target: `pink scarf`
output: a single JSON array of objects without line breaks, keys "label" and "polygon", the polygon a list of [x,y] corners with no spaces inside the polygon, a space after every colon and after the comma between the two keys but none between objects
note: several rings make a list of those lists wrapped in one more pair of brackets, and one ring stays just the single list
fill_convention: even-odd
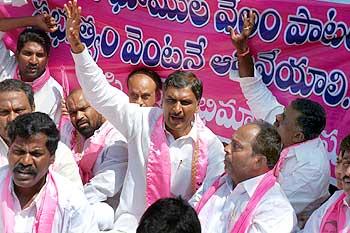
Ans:
[{"label": "pink scarf", "polygon": [[320,233],[326,232],[324,228],[327,222],[334,221],[337,223],[337,232],[342,232],[343,229],[346,225],[346,211],[341,207],[344,207],[344,201],[346,197],[346,195],[344,191],[338,198],[327,210],[322,219],[321,225],[320,228]]},{"label": "pink scarf", "polygon": [[[52,232],[53,223],[56,210],[58,206],[58,195],[57,188],[51,172],[50,168],[47,174],[47,182],[45,189],[43,193],[41,205],[37,211],[33,228],[33,233],[47,233]],[[15,222],[14,201],[9,189],[11,178],[10,172],[9,171],[5,181],[1,193],[0,201],[1,201],[0,205],[2,216],[3,225],[5,228],[5,233],[14,233]]]},{"label": "pink scarf", "polygon": [[[46,67],[45,72],[39,77],[32,82],[25,82],[30,85],[31,85],[34,92],[35,93],[39,91],[47,82],[50,78],[50,72],[48,67]],[[19,71],[17,66],[16,71],[14,77],[14,79],[21,80],[23,81],[20,76]]]},{"label": "pink scarf", "polygon": [[[253,195],[249,201],[247,205],[234,225],[230,233],[245,233],[248,229],[251,223],[251,218],[254,211],[260,201],[269,190],[273,187],[276,182],[276,177],[274,176],[272,171],[267,172],[257,187]],[[198,214],[207,202],[214,194],[225,182],[220,182],[223,175],[218,178],[203,196],[200,201],[197,205],[195,209]]]},{"label": "pink scarf", "polygon": [[102,125],[103,128],[99,134],[94,137],[90,142],[89,146],[83,151],[83,155],[82,159],[78,162],[80,174],[83,184],[84,184],[88,183],[93,176],[93,171],[92,171],[98,156],[105,147],[105,141],[108,136],[109,133],[113,130],[113,126],[107,122],[107,125]]},{"label": "pink scarf", "polygon": [[[171,188],[170,182],[171,178],[171,165],[168,145],[165,133],[163,128],[164,122],[164,118],[162,114],[158,119],[151,134],[151,140],[146,171],[146,198],[147,206],[149,206],[157,200],[161,198],[171,197],[172,195],[170,190]],[[203,181],[206,174],[207,166],[208,165],[207,150],[206,144],[199,138],[201,133],[205,127],[203,123],[200,119],[195,119],[195,126],[198,131],[197,133],[198,137],[197,142],[193,145],[194,151],[192,159],[191,181],[192,185],[192,192],[194,193],[199,187]]]}]

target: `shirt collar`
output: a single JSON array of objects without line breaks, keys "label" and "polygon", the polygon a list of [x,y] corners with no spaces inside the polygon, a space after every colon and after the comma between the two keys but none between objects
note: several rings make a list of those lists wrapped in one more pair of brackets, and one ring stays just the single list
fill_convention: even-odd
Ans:
[{"label": "shirt collar", "polygon": [[[239,185],[238,183],[234,189],[235,193],[236,192],[242,193],[247,192],[247,194],[251,197],[252,197],[257,187],[265,175],[265,173],[263,174],[249,179],[239,183]],[[231,183],[232,184],[232,181],[231,179]],[[231,187],[233,186],[231,185]]]}]

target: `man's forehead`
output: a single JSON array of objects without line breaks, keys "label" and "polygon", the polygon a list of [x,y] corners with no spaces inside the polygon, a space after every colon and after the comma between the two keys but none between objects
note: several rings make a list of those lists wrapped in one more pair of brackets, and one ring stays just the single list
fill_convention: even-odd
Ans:
[{"label": "man's forehead", "polygon": [[342,159],[350,159],[350,151],[343,151],[345,152],[340,154],[342,154]]},{"label": "man's forehead", "polygon": [[23,47],[22,47],[21,51],[26,50],[31,50],[29,51],[35,50],[37,52],[41,52],[46,53],[45,49],[40,43],[33,41],[28,41],[26,42],[25,42]]},{"label": "man's forehead", "polygon": [[0,93],[0,101],[9,101],[18,103],[24,105],[28,104],[29,106],[29,101],[26,95],[23,91],[5,91]]}]

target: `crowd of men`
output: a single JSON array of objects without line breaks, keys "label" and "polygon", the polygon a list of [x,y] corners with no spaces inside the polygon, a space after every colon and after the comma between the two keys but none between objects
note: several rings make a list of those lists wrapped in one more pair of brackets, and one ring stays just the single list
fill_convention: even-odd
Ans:
[{"label": "crowd of men", "polygon": [[[243,29],[240,34],[231,29],[231,40],[239,62],[240,87],[256,120],[246,124],[233,133],[230,143],[225,146],[198,116],[199,104],[203,90],[203,83],[193,72],[177,71],[170,74],[163,83],[157,73],[146,68],[134,70],[127,78],[128,95],[109,84],[102,69],[97,65],[80,39],[80,19],[81,9],[75,0],[65,5],[66,19],[66,37],[70,45],[76,73],[81,89],[73,89],[64,100],[62,86],[51,76],[47,65],[50,51],[50,39],[46,33],[57,30],[55,19],[46,14],[16,18],[0,18],[0,225],[0,233],[95,233],[99,232],[152,233],[246,233],[335,232],[350,233],[350,134],[342,140],[336,168],[337,190],[331,197],[329,191],[330,165],[326,150],[319,136],[326,126],[326,113],[321,105],[311,100],[300,98],[294,100],[287,106],[281,105],[264,84],[255,69],[247,41],[255,22],[255,15],[251,12],[243,17]],[[3,41],[4,32],[23,27],[28,27],[19,36],[16,50],[12,56]],[[71,121],[63,122],[61,118],[68,115]]]}]

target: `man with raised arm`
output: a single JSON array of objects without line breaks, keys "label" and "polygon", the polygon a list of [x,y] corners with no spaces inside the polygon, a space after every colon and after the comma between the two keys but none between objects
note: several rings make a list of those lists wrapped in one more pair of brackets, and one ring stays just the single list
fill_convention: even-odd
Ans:
[{"label": "man with raised arm", "polygon": [[318,200],[323,200],[329,196],[328,190],[330,171],[329,161],[326,150],[319,136],[325,127],[326,123],[326,115],[325,111],[321,105],[311,100],[299,98],[294,100],[286,107],[280,104],[265,85],[259,76],[255,78],[253,61],[249,51],[248,38],[252,31],[255,21],[255,15],[250,11],[249,16],[245,15],[243,28],[241,33],[239,34],[231,30],[231,39],[233,44],[237,51],[238,62],[239,66],[240,86],[250,108],[256,118],[265,120],[274,124],[282,139],[283,149],[281,153],[280,159],[276,166],[276,173],[278,177],[278,181],[298,215],[307,210],[313,209],[318,206],[308,206]]},{"label": "man with raised arm", "polygon": [[341,165],[337,169],[340,170],[340,177],[341,183],[337,183],[339,184],[341,190],[337,191],[318,209],[313,213],[307,222],[303,230],[304,233],[314,232],[327,233],[331,232],[342,233],[346,233],[350,232],[350,135],[347,135],[342,141],[340,145],[340,152],[341,160],[339,161]]},{"label": "man with raised arm", "polygon": [[10,146],[8,155],[9,165],[0,169],[0,232],[5,233],[21,233],[25,232],[48,233],[95,233],[99,231],[92,211],[82,191],[79,189],[68,180],[51,170],[55,160],[55,153],[59,139],[59,133],[54,122],[50,118],[47,114],[38,112],[22,114],[11,122],[8,128],[8,137],[10,142]]},{"label": "man with raised arm", "polygon": [[[19,79],[31,85],[33,89],[36,108],[38,111],[46,113],[55,121],[56,125],[58,125],[61,114],[61,99],[63,95],[63,90],[61,86],[50,74],[48,66],[47,67],[51,44],[50,39],[46,32],[54,32],[57,28],[54,18],[51,17],[45,13],[40,15],[34,16],[14,18],[0,18],[0,81],[7,79]],[[16,53],[14,57],[6,47],[3,40],[4,32],[14,29],[29,26],[34,27],[25,29],[18,37]]]},{"label": "man with raised arm", "polygon": [[[30,85],[22,81],[13,79],[8,79],[0,82],[0,167],[8,164],[8,160],[7,155],[10,144],[10,140],[7,133],[9,124],[18,116],[35,111],[34,94]],[[82,183],[79,174],[78,166],[74,160],[72,152],[66,145],[59,141],[55,157],[55,161],[53,165],[53,170],[63,176],[70,180],[80,188],[82,188]]]},{"label": "man with raised arm", "polygon": [[[128,157],[126,140],[106,119],[91,106],[84,96],[81,89],[75,89],[68,95],[66,104],[68,112],[70,116],[70,120],[82,139],[74,141],[70,146],[71,149],[79,166],[80,173],[84,186],[84,191],[89,203],[93,206],[100,230],[112,229],[114,221],[114,210],[119,200],[119,196],[124,180],[127,167],[127,161]],[[107,204],[107,200],[112,200],[115,205]]]},{"label": "man with raised arm", "polygon": [[275,128],[269,123],[259,120],[240,127],[232,136],[232,142],[225,147],[225,174],[218,176],[214,182],[208,183],[204,183],[195,195],[190,202],[195,208],[199,216],[203,232],[208,233],[286,233],[292,232],[297,223],[295,213],[290,203],[276,180],[273,168],[278,161],[281,148],[281,138]]},{"label": "man with raised arm", "polygon": [[67,13],[67,38],[70,43],[73,57],[75,62],[77,76],[86,97],[91,104],[125,136],[128,142],[128,151],[129,155],[127,172],[116,215],[115,230],[123,232],[135,232],[139,220],[146,208],[160,198],[180,195],[187,200],[192,196],[204,180],[212,179],[223,172],[223,164],[224,154],[223,147],[219,139],[205,126],[196,113],[199,109],[199,103],[202,93],[202,83],[192,72],[173,72],[164,83],[163,109],[155,107],[151,108],[143,108],[138,105],[129,103],[128,98],[124,93],[109,85],[102,71],[93,60],[79,38],[80,13],[81,9],[74,0],[65,6]]}]

